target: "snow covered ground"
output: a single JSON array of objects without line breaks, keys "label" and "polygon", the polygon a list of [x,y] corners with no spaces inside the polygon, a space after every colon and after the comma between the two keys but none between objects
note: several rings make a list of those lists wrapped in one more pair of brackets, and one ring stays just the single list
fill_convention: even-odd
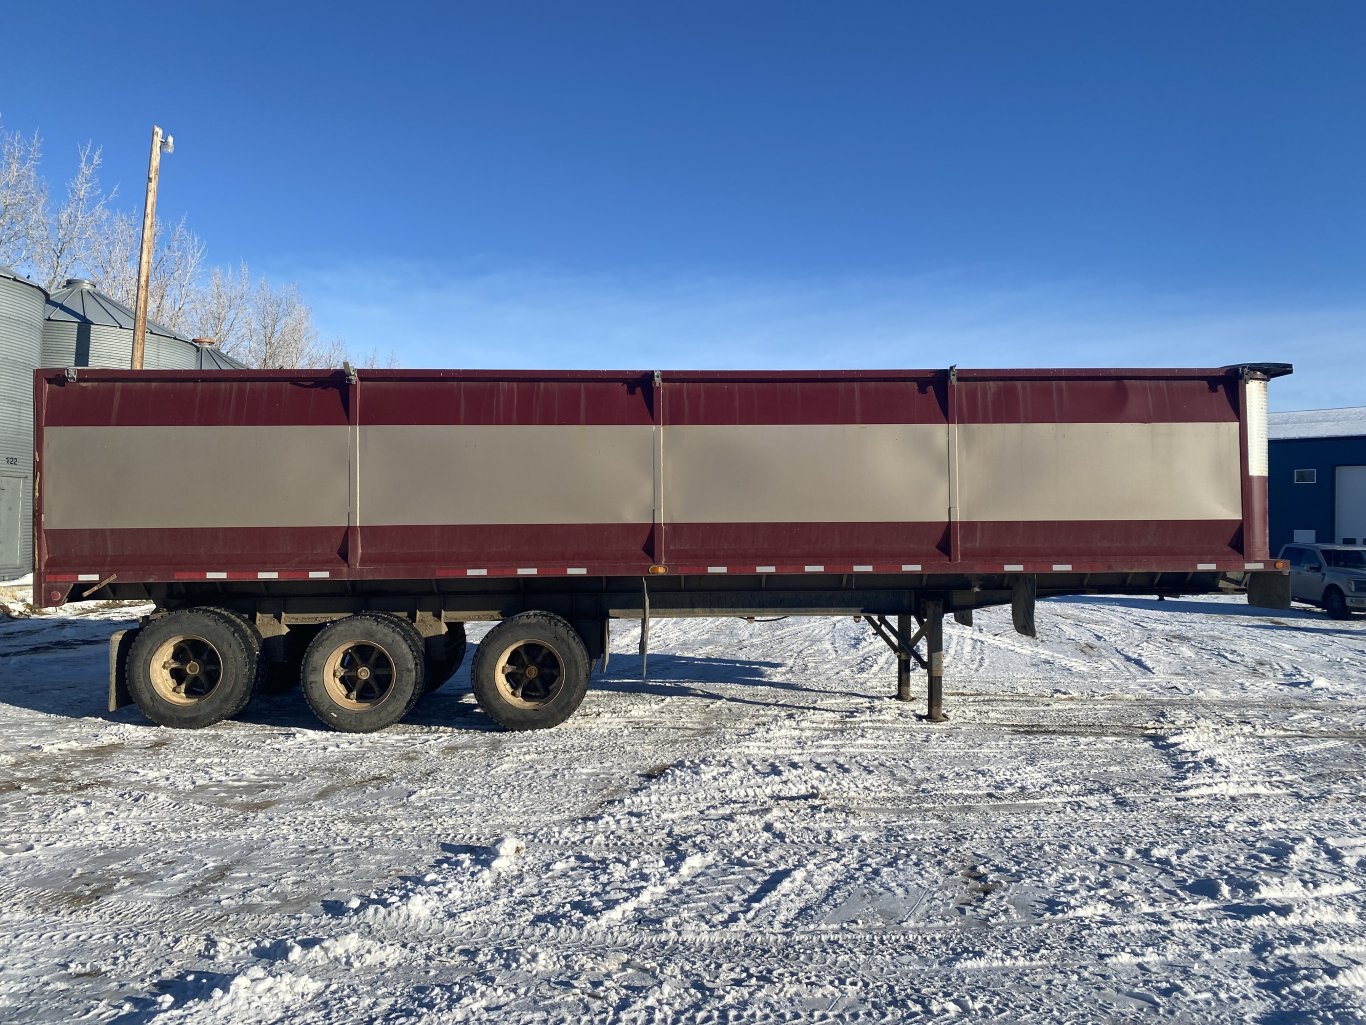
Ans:
[{"label": "snow covered ground", "polygon": [[1313,611],[1267,614],[1231,600],[1169,601],[1111,598],[1042,604],[1037,643],[1011,633],[1007,611],[979,614],[976,628],[947,628],[947,724],[926,725],[892,699],[894,662],[880,641],[850,620],[656,622],[648,683],[640,683],[634,626],[617,624],[613,661],[576,717],[552,732],[497,732],[471,701],[467,669],[399,726],[371,737],[323,732],[296,693],[260,699],[240,721],[193,733],[154,728],[134,709],[104,713],[106,635],[137,611],[75,606],[56,616],[0,622],[0,1019],[33,1022],[425,1022],[473,1020],[666,1022],[877,1021],[968,1017],[1006,1021],[1366,1022],[1366,620],[1334,622]]}]

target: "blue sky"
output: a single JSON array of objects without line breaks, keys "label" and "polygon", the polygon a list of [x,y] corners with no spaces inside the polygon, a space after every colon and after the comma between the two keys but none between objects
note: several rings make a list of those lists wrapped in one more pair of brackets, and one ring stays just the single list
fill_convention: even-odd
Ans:
[{"label": "blue sky", "polygon": [[1366,4],[1302,2],[731,3],[68,4],[58,26],[34,3],[6,12],[0,114],[6,128],[43,133],[50,177],[64,177],[85,138],[104,147],[106,180],[137,206],[152,122],[173,131],[178,147],[163,163],[161,215],[186,216],[218,264],[245,260],[277,281],[298,281],[324,329],[360,349],[394,350],[403,366],[661,367],[1211,365],[1248,360],[1295,361],[1298,375],[1273,389],[1274,409],[1365,403],[1366,296]]}]

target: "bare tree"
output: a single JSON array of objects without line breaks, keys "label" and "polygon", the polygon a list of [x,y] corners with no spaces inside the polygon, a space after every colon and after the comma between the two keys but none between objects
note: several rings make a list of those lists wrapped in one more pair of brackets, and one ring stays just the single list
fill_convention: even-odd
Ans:
[{"label": "bare tree", "polygon": [[191,320],[197,291],[202,287],[201,272],[206,247],[203,241],[187,228],[183,217],[170,232],[170,237],[163,242],[159,229],[149,281],[149,318],[173,329],[185,332],[193,332]]},{"label": "bare tree", "polygon": [[338,340],[322,341],[314,321],[311,308],[304,302],[293,284],[276,289],[262,277],[249,295],[242,331],[236,338],[224,340],[224,352],[252,366],[267,368],[298,368],[339,366],[346,357],[345,346]]},{"label": "bare tree", "polygon": [[15,132],[6,132],[0,129],[0,264],[19,267],[27,263],[37,241],[44,233],[44,218],[47,196],[46,185],[39,172],[41,153],[41,140],[37,134],[26,138]]},{"label": "bare tree", "polygon": [[84,271],[101,290],[116,300],[130,307],[135,303],[137,279],[137,262],[141,225],[129,212],[116,211],[107,218],[96,244],[85,260]]},{"label": "bare tree", "polygon": [[51,291],[73,274],[90,266],[99,247],[109,217],[108,202],[114,198],[115,191],[106,195],[101,191],[98,174],[102,161],[101,151],[88,143],[79,150],[79,165],[76,173],[68,183],[63,205],[47,218],[47,230],[31,258],[40,282]]},{"label": "bare tree", "polygon": [[211,268],[207,282],[202,281],[194,292],[188,317],[195,335],[215,339],[226,350],[245,348],[248,308],[252,293],[250,271],[244,261],[235,272],[233,269]]}]

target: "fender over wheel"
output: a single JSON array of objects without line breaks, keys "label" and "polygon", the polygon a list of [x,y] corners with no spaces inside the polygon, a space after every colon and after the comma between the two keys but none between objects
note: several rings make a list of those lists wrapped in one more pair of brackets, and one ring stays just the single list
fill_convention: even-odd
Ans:
[{"label": "fender over wheel", "polygon": [[472,667],[472,688],[479,705],[494,721],[513,731],[549,728],[562,723],[578,708],[586,695],[590,664],[584,643],[569,622],[559,616],[542,612],[527,612],[512,617],[496,625],[479,645]]},{"label": "fender over wheel", "polygon": [[329,727],[345,732],[361,733],[378,731],[402,719],[422,692],[424,673],[421,639],[412,625],[392,615],[365,612],[335,621],[318,632],[305,653],[301,674],[305,698],[319,720]]},{"label": "fender over wheel", "polygon": [[129,692],[146,717],[164,726],[189,729],[202,728],[239,713],[250,700],[256,683],[256,654],[244,638],[243,624],[238,625],[229,614],[213,609],[191,609],[174,612],[151,622],[139,632],[129,651],[126,666]]}]

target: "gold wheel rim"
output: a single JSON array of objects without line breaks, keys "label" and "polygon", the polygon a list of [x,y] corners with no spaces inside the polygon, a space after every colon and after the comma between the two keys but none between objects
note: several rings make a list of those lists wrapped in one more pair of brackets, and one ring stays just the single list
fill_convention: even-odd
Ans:
[{"label": "gold wheel rim", "polygon": [[339,706],[354,711],[370,710],[384,703],[394,693],[397,676],[397,668],[391,655],[383,646],[369,641],[350,641],[336,647],[324,662],[323,683],[328,696]]},{"label": "gold wheel rim", "polygon": [[205,638],[190,633],[170,637],[155,649],[150,660],[149,675],[152,686],[158,697],[172,704],[183,706],[191,706],[203,701],[213,694],[221,684],[223,675],[223,659],[217,648]]},{"label": "gold wheel rim", "polygon": [[501,653],[496,662],[494,674],[495,684],[503,698],[516,707],[531,709],[540,708],[554,699],[560,692],[563,686],[565,671],[564,659],[554,646],[544,641],[522,640],[508,645]]}]

